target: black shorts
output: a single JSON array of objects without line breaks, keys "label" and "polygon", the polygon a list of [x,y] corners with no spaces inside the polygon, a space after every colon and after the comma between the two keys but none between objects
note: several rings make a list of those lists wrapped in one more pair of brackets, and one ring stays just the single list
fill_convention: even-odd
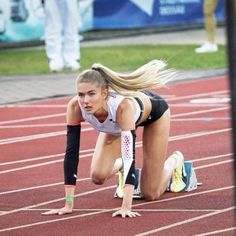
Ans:
[{"label": "black shorts", "polygon": [[152,103],[152,108],[150,113],[147,119],[141,123],[136,126],[146,126],[152,123],[160,118],[165,112],[168,108],[169,108],[167,103],[162,97],[151,91],[145,90],[146,91],[142,91],[142,92],[150,97],[151,105]]}]

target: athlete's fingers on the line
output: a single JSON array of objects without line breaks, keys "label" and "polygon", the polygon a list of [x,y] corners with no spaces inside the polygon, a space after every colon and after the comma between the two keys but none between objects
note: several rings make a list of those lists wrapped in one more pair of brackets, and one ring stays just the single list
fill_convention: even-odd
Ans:
[{"label": "athlete's fingers on the line", "polygon": [[112,215],[112,217],[118,216],[120,213],[116,212],[115,211]]},{"label": "athlete's fingers on the line", "polygon": [[127,216],[133,218],[131,217],[141,216],[138,212],[129,212],[128,211]]},{"label": "athlete's fingers on the line", "polygon": [[42,215],[53,215],[58,214],[58,210],[56,209],[52,210],[46,212],[43,212]]},{"label": "athlete's fingers on the line", "polygon": [[132,212],[136,215],[134,216],[140,216],[142,215],[137,212]]},{"label": "athlete's fingers on the line", "polygon": [[42,213],[42,215],[57,215],[55,214],[62,215],[72,213],[72,211],[71,210],[67,210],[63,208],[61,209],[55,209]]},{"label": "athlete's fingers on the line", "polygon": [[63,208],[64,209],[60,209],[58,212],[58,216],[59,215],[69,214],[72,213],[72,210],[68,210]]},{"label": "athlete's fingers on the line", "polygon": [[66,212],[61,210],[59,212],[58,210],[58,215],[62,215],[66,214]]}]

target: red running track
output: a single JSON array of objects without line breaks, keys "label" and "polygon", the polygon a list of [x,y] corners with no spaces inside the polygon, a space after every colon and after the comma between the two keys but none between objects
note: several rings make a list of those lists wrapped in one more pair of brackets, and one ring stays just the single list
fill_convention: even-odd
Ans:
[{"label": "red running track", "polygon": [[[62,165],[65,146],[65,118],[66,104],[70,98],[63,98],[24,103],[0,107],[0,183],[1,187],[0,198],[0,234],[5,235],[108,235],[204,235],[236,235],[236,225],[234,219],[235,208],[234,203],[233,158],[231,143],[231,128],[229,98],[229,92],[227,78],[223,77],[177,83],[159,91],[160,95],[166,98],[172,111],[172,121],[169,148],[169,155],[175,150],[181,150],[184,154],[186,160],[193,160],[199,182],[204,183],[198,189],[187,193],[166,193],[158,201],[148,202],[141,200],[134,200],[133,208],[141,213],[141,217],[124,219],[111,217],[112,213],[120,206],[121,201],[113,198],[117,177],[113,177],[105,185],[99,186],[92,184],[89,178],[89,168],[97,134],[88,124],[84,124],[81,145],[80,161],[75,203],[75,209],[72,214],[60,216],[42,216],[41,213],[50,209],[62,207],[64,203],[63,198],[64,194]],[[141,168],[141,129],[137,138],[137,166]]]}]

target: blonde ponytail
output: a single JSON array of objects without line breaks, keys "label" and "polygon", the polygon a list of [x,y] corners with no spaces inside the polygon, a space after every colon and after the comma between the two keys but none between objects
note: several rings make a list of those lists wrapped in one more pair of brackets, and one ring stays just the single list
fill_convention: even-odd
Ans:
[{"label": "blonde ponytail", "polygon": [[100,72],[106,81],[109,87],[110,87],[117,92],[123,95],[135,96],[140,90],[150,88],[160,88],[164,86],[168,82],[172,79],[176,72],[173,70],[163,70],[166,66],[165,62],[161,60],[153,60],[148,63],[142,66],[133,72],[128,74],[122,74],[115,72],[101,64],[97,64],[97,63],[92,66],[92,69]]}]

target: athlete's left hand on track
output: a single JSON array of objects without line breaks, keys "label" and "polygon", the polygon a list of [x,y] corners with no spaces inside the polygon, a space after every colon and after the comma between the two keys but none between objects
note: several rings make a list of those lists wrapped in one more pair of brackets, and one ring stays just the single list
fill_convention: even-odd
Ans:
[{"label": "athlete's left hand on track", "polygon": [[64,207],[64,208],[59,209],[55,209],[42,213],[42,215],[61,215],[68,214],[72,213],[72,209],[68,209]]},{"label": "athlete's left hand on track", "polygon": [[138,212],[134,212],[129,210],[121,209],[113,213],[112,217],[121,216],[123,218],[127,217],[131,217],[132,219],[132,217],[141,216]]}]

